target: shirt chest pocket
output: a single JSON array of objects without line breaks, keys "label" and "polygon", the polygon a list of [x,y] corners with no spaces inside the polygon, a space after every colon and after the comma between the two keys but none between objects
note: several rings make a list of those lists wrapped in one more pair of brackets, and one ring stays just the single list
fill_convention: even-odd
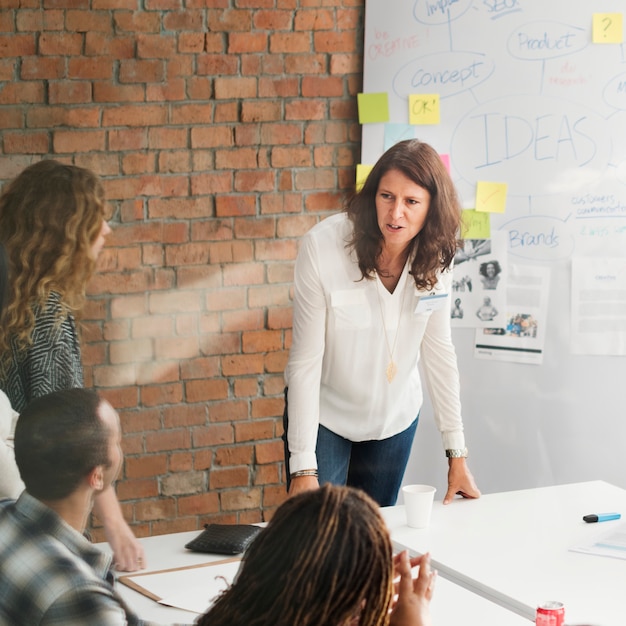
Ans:
[{"label": "shirt chest pocket", "polygon": [[371,310],[364,289],[352,289],[333,292],[330,295],[330,301],[334,322],[335,328],[342,329],[362,329],[371,327]]}]

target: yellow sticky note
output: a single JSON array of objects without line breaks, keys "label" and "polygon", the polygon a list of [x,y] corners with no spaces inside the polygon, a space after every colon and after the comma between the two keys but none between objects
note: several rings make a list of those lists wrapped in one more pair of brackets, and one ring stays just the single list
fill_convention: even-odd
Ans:
[{"label": "yellow sticky note", "polygon": [[619,43],[623,42],[623,15],[620,13],[594,13],[593,16],[592,42],[596,43]]},{"label": "yellow sticky note", "polygon": [[356,171],[356,190],[359,191],[363,186],[369,174],[374,166],[372,165],[357,164]]},{"label": "yellow sticky note", "polygon": [[423,124],[440,124],[440,99],[439,94],[409,94],[409,123],[414,125]]},{"label": "yellow sticky note", "polygon": [[389,121],[388,93],[359,93],[357,96],[358,111],[360,124],[385,122]]},{"label": "yellow sticky note", "polygon": [[503,213],[505,212],[507,189],[507,183],[496,183],[492,182],[478,181],[477,184],[475,209],[482,212]]},{"label": "yellow sticky note", "polygon": [[479,212],[474,209],[462,210],[461,233],[461,239],[490,239],[491,235],[490,230],[490,214],[485,212]]}]

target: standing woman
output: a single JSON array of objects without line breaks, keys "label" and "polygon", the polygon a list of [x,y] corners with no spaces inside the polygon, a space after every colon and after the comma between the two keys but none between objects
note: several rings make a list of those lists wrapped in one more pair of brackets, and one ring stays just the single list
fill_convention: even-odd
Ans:
[{"label": "standing woman", "polygon": [[451,271],[460,223],[460,206],[452,180],[433,147],[414,139],[395,144],[376,163],[360,191],[351,198],[345,211],[316,224],[302,240],[295,268],[292,346],[286,371],[287,397],[285,412],[286,461],[290,495],[327,483],[346,484],[363,489],[382,506],[395,504],[411,448],[424,396],[417,364],[421,361],[449,465],[445,505],[457,494],[474,499],[481,495],[467,466],[456,355],[451,339],[450,316]]},{"label": "standing woman", "polygon": [[[43,160],[27,168],[4,188],[0,197],[0,239],[6,248],[9,262],[9,298],[0,322],[0,386],[18,413],[33,399],[53,391],[83,386],[83,370],[76,322],[84,306],[86,287],[106,238],[111,231],[104,217],[105,200],[102,182],[89,170],[51,160]],[[110,487],[96,498],[94,510],[102,522],[118,568],[131,571],[142,567],[143,549],[124,520],[114,489]]]}]

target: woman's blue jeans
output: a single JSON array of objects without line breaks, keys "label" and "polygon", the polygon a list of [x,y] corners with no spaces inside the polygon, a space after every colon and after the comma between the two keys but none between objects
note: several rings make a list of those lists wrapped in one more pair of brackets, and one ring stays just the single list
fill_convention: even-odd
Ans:
[{"label": "woman's blue jeans", "polygon": [[[328,483],[353,486],[362,489],[381,506],[395,506],[418,423],[419,415],[405,431],[386,439],[357,442],[352,442],[339,436],[323,426],[319,425],[316,452],[320,484]],[[287,479],[287,488],[289,488],[289,452],[287,442],[288,420],[287,402],[285,400],[285,409],[283,417],[284,432],[283,436]]]},{"label": "woman's blue jeans", "polygon": [[404,431],[387,439],[358,442],[352,442],[339,436],[321,425],[319,427],[316,452],[320,484],[329,483],[352,486],[362,489],[381,506],[390,506],[395,505],[410,453],[418,422],[418,418]]}]

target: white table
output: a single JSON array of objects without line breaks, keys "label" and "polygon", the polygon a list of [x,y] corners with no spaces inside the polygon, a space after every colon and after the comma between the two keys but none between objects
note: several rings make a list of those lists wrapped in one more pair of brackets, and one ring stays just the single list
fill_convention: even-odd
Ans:
[{"label": "white table", "polygon": [[[528,626],[527,620],[504,608],[439,576],[436,583],[435,592],[431,605],[434,626],[451,626],[455,624],[501,626]],[[192,531],[140,539],[145,548],[148,571],[199,564],[222,559],[224,556],[192,553],[184,549],[184,544],[201,531]],[[197,618],[196,614],[162,605],[118,582],[117,590],[127,603],[141,618],[163,624],[179,623],[190,624]],[[107,544],[100,544],[103,548],[108,550]]]},{"label": "white table", "polygon": [[[536,605],[547,600],[556,600],[565,603],[567,624],[590,624],[594,626],[624,626],[626,622],[626,560],[570,552],[569,548],[610,530],[611,526],[626,522],[626,491],[601,481],[581,483],[487,495],[475,501],[455,501],[445,507],[439,500],[434,505],[430,527],[424,530],[411,529],[406,524],[404,506],[389,507],[382,510],[395,542],[417,553],[431,552],[434,565],[442,576],[506,607],[529,620],[534,620]],[[584,514],[620,511],[623,516],[621,520],[591,524],[581,521]]]}]

